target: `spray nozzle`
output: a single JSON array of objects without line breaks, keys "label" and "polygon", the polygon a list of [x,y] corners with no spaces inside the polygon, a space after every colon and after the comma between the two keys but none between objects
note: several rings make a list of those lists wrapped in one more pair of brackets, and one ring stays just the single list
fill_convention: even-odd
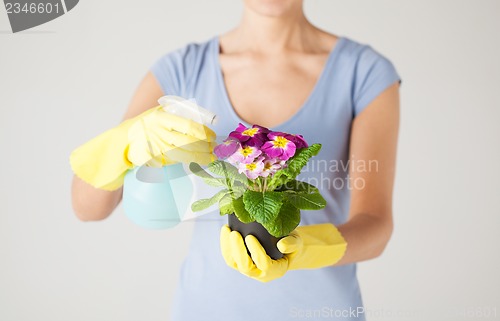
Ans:
[{"label": "spray nozzle", "polygon": [[163,107],[166,112],[182,117],[187,118],[199,123],[206,125],[214,125],[217,121],[217,116],[213,113],[202,107],[197,104],[195,98],[187,100],[181,97],[169,95],[168,96],[164,96],[159,99],[158,102]]}]

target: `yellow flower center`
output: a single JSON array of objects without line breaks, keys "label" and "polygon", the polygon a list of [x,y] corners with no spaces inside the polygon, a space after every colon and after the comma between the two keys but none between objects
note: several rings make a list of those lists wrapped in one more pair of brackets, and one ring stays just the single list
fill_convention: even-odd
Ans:
[{"label": "yellow flower center", "polygon": [[265,163],[264,166],[264,170],[270,170],[272,165],[269,161],[268,163]]},{"label": "yellow flower center", "polygon": [[244,135],[252,137],[257,133],[259,129],[257,128],[251,128],[249,129],[248,129],[242,132],[242,135]]},{"label": "yellow flower center", "polygon": [[273,142],[273,145],[278,148],[284,148],[287,144],[289,141],[289,140],[281,136],[277,136]]},{"label": "yellow flower center", "polygon": [[249,163],[251,164],[246,164],[246,169],[252,171],[256,169],[256,164],[254,163]]},{"label": "yellow flower center", "polygon": [[253,149],[249,146],[242,148],[240,152],[243,156],[247,157],[249,155],[253,152]]}]

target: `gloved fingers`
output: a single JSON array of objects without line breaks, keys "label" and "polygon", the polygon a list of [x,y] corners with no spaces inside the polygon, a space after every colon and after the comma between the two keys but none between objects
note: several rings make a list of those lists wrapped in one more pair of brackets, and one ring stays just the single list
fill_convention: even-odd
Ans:
[{"label": "gloved fingers", "polygon": [[[154,126],[147,129],[151,143],[156,145],[160,147],[167,144],[172,145],[176,147],[180,147],[186,150],[197,152],[212,152],[214,148],[217,144],[215,141],[211,141],[201,140],[195,137],[187,135],[171,130],[164,128],[155,128]],[[138,130],[136,127],[132,126],[134,130]],[[131,135],[135,134],[131,131],[130,131]]]},{"label": "gloved fingers", "polygon": [[195,162],[205,165],[216,159],[212,152],[216,144],[215,139],[215,133],[207,127],[194,121],[164,112],[161,106],[149,110],[145,112],[143,117],[139,117],[129,126],[127,134],[128,134],[129,148],[126,156],[130,162],[137,166],[140,166],[162,154],[167,158],[169,163],[181,162],[186,163]]},{"label": "gloved fingers", "polygon": [[152,114],[147,117],[158,117],[153,120],[163,127],[170,130],[174,130],[180,133],[195,137],[199,140],[211,141],[215,141],[216,136],[215,132],[206,126],[186,118],[171,114],[160,109],[157,113]]},{"label": "gloved fingers", "polygon": [[242,273],[248,276],[253,277],[258,276],[260,271],[257,270],[251,258],[248,254],[244,241],[240,233],[236,231],[232,231],[230,234],[231,254],[237,266],[237,269]]},{"label": "gloved fingers", "polygon": [[[231,231],[227,224],[221,228],[220,238],[221,248],[224,259],[229,266],[237,270],[242,274],[261,282],[268,282],[282,276],[286,273],[288,265],[288,259],[271,260],[267,255],[258,241],[258,240],[246,237],[244,242],[240,233],[236,231]],[[273,262],[271,262],[268,269],[262,271],[251,258],[257,257],[252,253],[257,253],[256,249],[262,252],[258,252]],[[252,254],[252,257],[248,255],[245,242],[248,239],[247,245]]]},{"label": "gloved fingers", "polygon": [[172,144],[166,140],[161,139],[158,135],[151,138],[151,142],[153,146],[153,151],[158,154],[162,153],[174,161],[185,163],[196,162],[205,165],[214,160],[216,156],[212,153],[215,143],[212,142],[198,141],[192,144],[184,145],[180,145]]},{"label": "gloved fingers", "polygon": [[285,256],[282,258],[275,260],[269,257],[260,243],[256,237],[252,235],[247,235],[245,241],[249,250],[251,254],[251,257],[255,264],[257,268],[262,271],[262,272],[259,278],[262,282],[266,282],[283,276],[287,272],[288,268],[288,258]]},{"label": "gloved fingers", "polygon": [[158,150],[161,150],[164,146],[168,145],[176,147],[181,147],[186,150],[198,152],[212,152],[216,145],[216,141],[210,141],[204,140],[178,132],[171,130],[151,121],[147,122],[143,119],[140,119],[133,124],[132,124],[128,130],[127,137],[130,144],[142,144],[147,146],[148,142],[151,144],[151,147],[157,155]]},{"label": "gloved fingers", "polygon": [[257,268],[263,271],[267,271],[271,268],[272,264],[272,260],[267,254],[265,250],[260,243],[256,237],[252,235],[247,235],[245,238],[245,242],[251,254],[251,257]]},{"label": "gloved fingers", "polygon": [[303,245],[303,241],[298,232],[294,231],[292,231],[289,235],[283,238],[278,241],[277,246],[280,252],[284,254],[288,254],[299,251]]},{"label": "gloved fingers", "polygon": [[202,165],[208,164],[216,159],[214,154],[210,152],[194,152],[165,143],[164,142],[160,149],[158,144],[153,143],[149,145],[147,141],[141,142],[137,142],[133,141],[129,146],[127,157],[130,162],[137,166],[140,166],[148,162],[154,158],[161,158],[163,154],[164,164],[170,164],[179,162],[184,163],[196,162]]},{"label": "gloved fingers", "polygon": [[220,233],[220,247],[222,255],[227,265],[237,270],[237,266],[231,254],[230,237],[231,230],[227,224],[226,224],[221,228]]},{"label": "gloved fingers", "polygon": [[[146,140],[138,142],[131,141],[125,155],[124,156],[132,163],[136,166],[141,166],[148,162],[154,158],[161,157],[161,152],[158,148],[154,148],[152,144],[150,146]],[[172,146],[163,146],[166,148],[175,148]]]}]

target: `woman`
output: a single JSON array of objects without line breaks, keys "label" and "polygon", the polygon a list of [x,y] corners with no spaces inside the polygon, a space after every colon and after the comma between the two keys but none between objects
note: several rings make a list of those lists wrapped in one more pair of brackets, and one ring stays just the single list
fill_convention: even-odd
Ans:
[{"label": "woman", "polygon": [[[189,253],[183,265],[172,316],[172,320],[281,320],[305,317],[310,319],[330,317],[339,319],[364,320],[364,311],[356,275],[356,262],[371,259],[381,255],[392,233],[392,195],[399,116],[399,91],[400,78],[391,62],[369,46],[350,39],[325,32],[313,26],[304,16],[302,0],[245,0],[242,22],[232,31],[202,43],[192,44],[166,54],[157,60],[140,84],[124,117],[130,119],[157,105],[157,99],[165,94],[197,99],[198,103],[216,113],[221,121],[212,129],[222,137],[240,124],[257,124],[279,131],[303,134],[307,142],[321,142],[324,148],[316,158],[317,167],[304,174],[304,178],[314,178],[329,205],[317,213],[303,214],[301,225],[314,227],[326,224],[336,227],[348,246],[333,264],[314,268],[309,265],[290,271],[286,268],[269,282],[259,282],[231,257],[221,256],[219,248],[225,249],[224,239],[217,237],[226,220],[214,212],[213,217],[196,223]],[[96,189],[75,176],[73,187],[73,202],[75,211],[82,220],[99,220],[109,216],[121,199],[121,189],[110,192]],[[350,180],[346,179],[348,163]]]}]

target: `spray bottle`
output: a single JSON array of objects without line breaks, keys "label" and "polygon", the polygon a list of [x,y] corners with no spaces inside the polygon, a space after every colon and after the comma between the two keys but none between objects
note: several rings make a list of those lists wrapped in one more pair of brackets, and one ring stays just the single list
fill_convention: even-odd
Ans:
[{"label": "spray bottle", "polygon": [[[197,187],[205,185],[196,181],[196,177],[188,170],[188,164],[177,163],[165,166],[159,166],[153,160],[142,166],[138,166],[129,171],[125,176],[123,192],[123,205],[127,217],[135,223],[145,228],[152,229],[163,229],[172,228],[184,220],[196,217],[203,213],[194,214],[189,207],[198,196]],[[216,124],[217,116],[213,113],[199,106],[193,98],[189,100],[176,96],[163,96],[158,101],[165,111],[174,115],[189,119],[201,124],[208,126]]]}]

